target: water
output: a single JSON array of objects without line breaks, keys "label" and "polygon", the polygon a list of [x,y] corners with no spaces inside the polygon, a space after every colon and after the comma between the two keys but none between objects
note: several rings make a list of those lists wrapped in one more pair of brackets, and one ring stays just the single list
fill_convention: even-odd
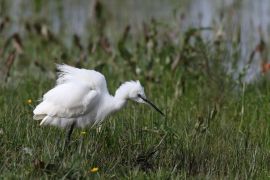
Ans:
[{"label": "water", "polygon": [[[171,0],[166,1],[160,0],[139,0],[133,1],[116,0],[112,1],[102,1],[106,12],[104,16],[108,19],[105,32],[112,42],[119,37],[119,32],[123,32],[124,28],[128,24],[132,26],[132,33],[141,30],[143,22],[149,22],[153,17],[159,21],[164,22],[177,28],[181,31],[184,31],[191,27],[213,27],[214,31],[203,32],[203,37],[207,40],[213,39],[218,32],[222,32],[229,44],[233,41],[239,30],[241,35],[241,58],[241,62],[239,65],[239,72],[244,67],[248,60],[251,52],[259,42],[262,37],[266,43],[269,41],[270,27],[270,0],[182,0],[183,1]],[[54,34],[58,35],[62,35],[67,45],[71,44],[72,35],[76,34],[86,40],[91,36],[90,29],[94,25],[93,8],[94,0],[61,0],[55,1],[10,0],[2,0],[0,11],[1,16],[8,15],[11,19],[11,23],[8,31],[4,34],[8,36],[18,31],[23,36],[25,31],[24,24],[26,22],[41,20],[47,23]],[[260,68],[252,68],[248,74],[247,81],[252,81],[260,72]],[[253,62],[252,66],[256,67],[260,67],[260,57],[256,56],[257,60]],[[184,15],[184,18],[180,18]]]}]

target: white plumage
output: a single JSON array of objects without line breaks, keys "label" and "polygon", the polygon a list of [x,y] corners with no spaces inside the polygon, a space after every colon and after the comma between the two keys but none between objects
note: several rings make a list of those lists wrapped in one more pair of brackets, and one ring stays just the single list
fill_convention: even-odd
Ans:
[{"label": "white plumage", "polygon": [[151,105],[158,111],[162,113],[158,108],[145,98],[144,90],[139,81],[130,81],[123,84],[118,88],[114,96],[110,95],[107,89],[107,86],[105,78],[102,74],[96,71],[76,68],[66,65],[56,65],[59,72],[56,86],[43,95],[42,102],[33,110],[35,120],[41,120],[40,125],[52,125],[61,127],[65,127],[73,125],[77,127],[84,127],[87,125],[94,125],[103,121],[106,116],[113,112],[118,110],[123,107],[128,99],[131,99],[140,103],[144,103],[145,102]]}]

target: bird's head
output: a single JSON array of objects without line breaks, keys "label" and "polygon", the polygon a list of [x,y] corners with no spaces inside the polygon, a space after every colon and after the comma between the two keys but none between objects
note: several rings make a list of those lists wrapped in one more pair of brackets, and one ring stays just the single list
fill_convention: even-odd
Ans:
[{"label": "bird's head", "polygon": [[126,98],[134,101],[140,103],[144,103],[148,104],[154,108],[156,110],[163,115],[164,115],[161,110],[154,105],[151,101],[147,99],[144,90],[144,88],[138,80],[136,81],[130,81],[126,82],[120,86],[120,87],[116,92],[116,94],[120,95],[121,94],[125,96],[126,96]]},{"label": "bird's head", "polygon": [[145,101],[143,101],[143,99],[139,97],[143,97],[146,98],[144,90],[144,88],[138,80],[136,81],[132,81],[128,82],[130,87],[129,88],[128,94],[128,98],[139,103],[145,103]]}]

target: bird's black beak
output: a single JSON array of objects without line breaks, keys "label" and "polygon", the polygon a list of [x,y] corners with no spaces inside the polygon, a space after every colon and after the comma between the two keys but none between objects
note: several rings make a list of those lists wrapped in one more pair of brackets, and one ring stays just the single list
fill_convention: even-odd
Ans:
[{"label": "bird's black beak", "polygon": [[145,102],[151,106],[162,115],[165,116],[165,114],[156,106],[150,101],[147,99],[143,97],[139,94],[138,97],[140,98]]}]

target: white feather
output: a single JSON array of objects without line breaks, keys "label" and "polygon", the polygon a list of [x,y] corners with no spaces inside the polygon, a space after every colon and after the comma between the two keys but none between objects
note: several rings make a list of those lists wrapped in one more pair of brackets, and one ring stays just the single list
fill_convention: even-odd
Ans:
[{"label": "white feather", "polygon": [[107,90],[107,87],[105,77],[100,73],[96,71],[92,70],[82,69],[74,68],[74,67],[63,64],[64,65],[57,65],[57,69],[59,70],[57,82],[57,85],[63,84],[69,82],[77,81],[82,83],[88,86],[93,89],[106,90]]},{"label": "white feather", "polygon": [[43,95],[41,103],[33,110],[35,120],[41,120],[41,125],[52,125],[61,127],[65,127],[75,123],[76,127],[84,127],[87,125],[94,125],[102,122],[107,115],[122,108],[128,99],[130,99],[141,102],[138,98],[138,93],[145,97],[143,88],[139,82],[130,81],[120,86],[116,92],[115,96],[111,96],[108,92],[105,77],[99,72],[92,70],[80,69],[65,65],[57,65],[57,69],[59,70],[56,86]]}]

